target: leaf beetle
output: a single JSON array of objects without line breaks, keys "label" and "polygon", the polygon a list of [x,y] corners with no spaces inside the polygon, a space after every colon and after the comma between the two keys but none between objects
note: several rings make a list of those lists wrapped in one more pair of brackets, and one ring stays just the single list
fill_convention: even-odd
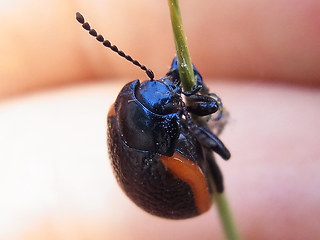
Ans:
[{"label": "leaf beetle", "polygon": [[215,192],[223,192],[223,179],[212,153],[214,151],[226,160],[230,158],[230,153],[218,137],[207,126],[193,120],[189,115],[209,116],[221,110],[222,106],[221,101],[214,94],[210,94],[208,89],[203,83],[201,75],[193,65],[195,78],[197,82],[196,86],[189,92],[183,92],[179,75],[177,58],[173,60],[170,70],[166,75],[158,80],[154,80],[154,75],[152,71],[129,56],[106,40],[93,29],[89,25],[81,14],[77,13],[76,18],[81,25],[94,37],[106,47],[117,53],[145,71],[150,79],[142,82],[138,80],[127,83],[122,89],[108,112],[107,121],[107,142],[109,155],[115,176],[120,186],[128,197],[139,207],[154,215],[171,219],[183,219],[193,217],[205,212],[210,208]]}]

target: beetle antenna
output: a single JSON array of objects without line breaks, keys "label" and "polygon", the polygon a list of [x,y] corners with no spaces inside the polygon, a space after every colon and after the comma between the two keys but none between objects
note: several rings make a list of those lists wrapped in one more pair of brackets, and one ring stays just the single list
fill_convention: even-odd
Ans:
[{"label": "beetle antenna", "polygon": [[76,14],[76,18],[78,22],[82,25],[83,28],[89,32],[89,34],[93,36],[94,37],[106,47],[119,54],[119,55],[135,65],[139,67],[146,72],[147,76],[152,80],[154,79],[154,74],[152,70],[147,68],[146,66],[142,65],[136,60],[132,59],[132,57],[128,55],[126,55],[123,51],[119,50],[117,46],[111,44],[111,42],[107,40],[105,40],[103,36],[97,33],[95,29],[91,28],[88,22],[86,22],[83,16],[78,11]]}]

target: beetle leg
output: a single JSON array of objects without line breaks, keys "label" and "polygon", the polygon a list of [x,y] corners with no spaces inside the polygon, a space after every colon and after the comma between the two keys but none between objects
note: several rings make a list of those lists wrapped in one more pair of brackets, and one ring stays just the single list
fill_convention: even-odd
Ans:
[{"label": "beetle leg", "polygon": [[211,175],[215,184],[217,192],[221,194],[224,190],[223,180],[223,176],[217,164],[211,151],[205,150],[205,154],[207,162],[209,166],[209,170],[211,173]]},{"label": "beetle leg", "polygon": [[223,113],[223,104],[220,97],[214,93],[210,93],[208,94],[211,98],[215,99],[218,105],[220,112],[218,116],[217,115],[216,120],[218,120],[222,117]]},{"label": "beetle leg", "polygon": [[218,116],[214,118],[215,117],[210,117],[207,122],[207,125],[211,132],[212,132],[217,136],[219,136],[222,132],[225,126],[228,122],[229,118],[229,113],[226,109],[222,109],[224,110],[220,112]]},{"label": "beetle leg", "polygon": [[231,156],[231,155],[229,151],[218,137],[216,136],[205,127],[200,125],[195,126],[197,127],[192,127],[193,133],[194,135],[203,147],[207,148],[212,150],[221,156],[223,159],[228,160]]},{"label": "beetle leg", "polygon": [[193,134],[194,136],[204,148],[210,149],[214,151],[222,157],[223,159],[228,160],[231,156],[230,152],[229,151],[224,145],[220,139],[215,135],[207,128],[199,124],[196,124],[191,118],[183,101],[181,101],[182,112],[185,117],[188,124],[188,127]]},{"label": "beetle leg", "polygon": [[204,116],[212,114],[218,111],[219,109],[219,105],[217,101],[213,98],[209,96],[203,95],[194,95],[187,97],[188,104],[187,107],[187,111],[195,114],[200,116]]},{"label": "beetle leg", "polygon": [[182,94],[183,94],[187,97],[193,96],[194,95],[199,92],[202,88],[203,86],[202,79],[200,77],[197,77],[197,80],[196,85],[194,85],[193,89],[190,91],[182,92]]}]

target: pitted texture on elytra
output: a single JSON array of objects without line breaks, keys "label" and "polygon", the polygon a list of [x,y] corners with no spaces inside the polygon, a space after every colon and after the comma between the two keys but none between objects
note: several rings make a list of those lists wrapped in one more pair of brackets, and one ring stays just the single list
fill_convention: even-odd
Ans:
[{"label": "pitted texture on elytra", "polygon": [[137,205],[152,214],[163,217],[177,219],[186,218],[198,215],[198,213],[195,205],[191,188],[186,183],[175,177],[166,169],[158,159],[156,154],[145,151],[137,151],[136,149],[130,148],[123,142],[120,136],[118,125],[116,117],[109,116],[108,119],[108,147],[110,157],[117,180],[124,191]]}]

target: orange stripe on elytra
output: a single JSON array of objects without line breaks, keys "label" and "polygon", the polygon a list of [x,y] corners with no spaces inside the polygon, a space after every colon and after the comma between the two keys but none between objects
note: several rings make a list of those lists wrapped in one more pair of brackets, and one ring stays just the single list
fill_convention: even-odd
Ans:
[{"label": "orange stripe on elytra", "polygon": [[112,117],[116,115],[115,111],[114,102],[110,107],[108,113],[107,117],[108,115],[108,117]]},{"label": "orange stripe on elytra", "polygon": [[178,153],[174,153],[172,157],[163,156],[159,157],[162,163],[169,169],[170,169],[173,175],[185,182],[189,185],[193,193],[195,204],[200,214],[201,213],[205,212],[210,208],[211,204],[210,194],[209,193],[207,183],[204,174],[199,166],[193,162],[185,158]]}]

